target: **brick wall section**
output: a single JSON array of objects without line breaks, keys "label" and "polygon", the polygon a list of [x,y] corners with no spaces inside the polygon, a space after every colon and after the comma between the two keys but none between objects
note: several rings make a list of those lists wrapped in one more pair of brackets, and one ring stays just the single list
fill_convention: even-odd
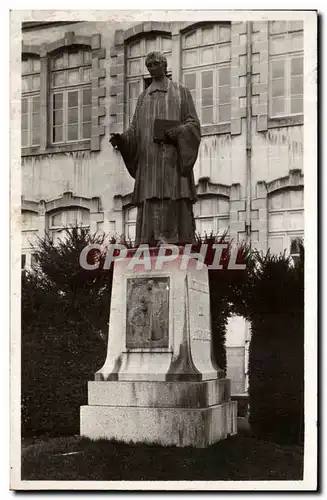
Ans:
[{"label": "brick wall section", "polygon": [[245,220],[242,220],[242,216],[241,212],[244,212],[246,208],[246,201],[241,199],[241,188],[240,184],[232,184],[230,191],[230,239],[237,243],[241,239],[243,239],[243,235],[245,232]]},{"label": "brick wall section", "polygon": [[256,247],[264,252],[267,250],[268,217],[267,192],[267,187],[265,181],[259,181],[256,186],[256,199],[253,199],[251,203],[251,230],[258,233],[257,243]]},{"label": "brick wall section", "polygon": [[[75,36],[74,32],[65,32],[64,37],[47,44],[33,45],[22,44],[22,54],[35,54],[40,56],[41,71],[40,74],[40,120],[41,128],[44,132],[41,138],[40,148],[35,148],[41,152],[52,152],[47,150],[49,145],[50,132],[48,129],[48,100],[49,92],[48,83],[49,59],[53,52],[74,45],[86,46],[91,48],[92,54],[92,70],[91,74],[92,104],[92,128],[90,146],[91,151],[100,151],[100,137],[105,134],[105,130],[104,126],[99,124],[100,117],[105,116],[105,107],[100,105],[100,99],[106,96],[106,87],[102,82],[106,75],[105,69],[100,69],[100,59],[104,59],[106,54],[104,48],[101,48],[101,39],[99,34],[88,36]],[[60,146],[61,150],[65,149],[66,145]],[[70,144],[66,147],[71,149]],[[33,154],[36,152],[33,147]]]},{"label": "brick wall section", "polygon": [[241,134],[242,130],[242,118],[246,116],[246,56],[247,52],[246,31],[246,23],[242,22],[232,22],[231,25],[231,101],[231,135]]},{"label": "brick wall section", "polygon": [[125,78],[125,55],[124,34],[124,30],[117,30],[115,33],[115,41],[110,53],[111,60],[110,61],[110,93],[109,116],[110,114],[109,123],[109,133],[122,133],[124,129],[124,107],[125,99],[124,101]]},{"label": "brick wall section", "polygon": [[253,22],[252,37],[252,115],[257,117],[257,131],[265,131],[268,127],[268,69],[269,65],[268,60],[268,22]]}]

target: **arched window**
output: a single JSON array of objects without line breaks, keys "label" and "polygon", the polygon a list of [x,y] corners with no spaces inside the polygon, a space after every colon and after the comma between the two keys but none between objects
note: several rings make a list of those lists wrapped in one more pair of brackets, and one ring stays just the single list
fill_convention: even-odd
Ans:
[{"label": "arched window", "polygon": [[125,227],[125,238],[134,242],[135,241],[136,231],[137,207],[128,207],[126,208],[125,209],[124,215]]},{"label": "arched window", "polygon": [[21,264],[22,270],[27,270],[31,269],[33,262],[34,258],[34,254],[32,253],[33,245],[37,244],[37,236],[39,235],[38,218],[38,214],[30,210],[22,210],[21,218],[22,240],[22,253]]},{"label": "arched window", "polygon": [[182,44],[182,68],[184,85],[190,90],[197,109],[201,125],[209,125],[230,122],[231,116],[231,32],[229,24],[208,24],[187,32],[183,35]]},{"label": "arched window", "polygon": [[291,255],[297,247],[293,242],[303,238],[304,232],[304,208],[303,189],[289,189],[278,191],[269,195],[268,202],[268,246],[274,254],[279,254],[286,250],[287,254]]},{"label": "arched window", "polygon": [[270,71],[270,92],[269,113],[270,117],[276,117],[289,116],[303,113],[303,25],[302,21],[291,22],[289,21],[271,21],[269,24],[269,49]]},{"label": "arched window", "polygon": [[91,116],[92,107],[91,88],[91,64],[92,58],[90,49],[70,48],[70,49],[55,55],[51,59],[50,91],[51,109],[51,143],[56,144],[73,142],[87,140],[91,139],[91,125],[92,121]]},{"label": "arched window", "polygon": [[126,60],[127,58],[126,73],[127,100],[126,119],[126,123],[130,123],[134,113],[138,97],[142,92],[151,82],[151,77],[145,65],[145,58],[148,53],[154,51],[160,51],[166,56],[168,65],[167,70],[169,76],[171,76],[171,53],[172,49],[171,44],[171,37],[167,35],[157,34],[152,32],[145,36],[129,42],[126,47]]},{"label": "arched window", "polygon": [[196,223],[196,232],[200,234],[203,238],[207,233],[208,237],[212,232],[215,235],[223,235],[228,230],[229,224],[229,200],[226,198],[214,196],[203,196],[198,200],[194,206],[194,215]]},{"label": "arched window", "polygon": [[55,211],[48,214],[48,221],[49,231],[53,242],[55,243],[59,240],[64,240],[66,235],[65,230],[66,228],[79,227],[83,227],[87,228],[90,224],[90,214],[89,210],[84,208],[78,207],[71,207]]},{"label": "arched window", "polygon": [[38,146],[40,143],[40,58],[37,56],[31,56],[23,55],[22,64],[22,87],[21,110],[21,139],[22,147]]}]

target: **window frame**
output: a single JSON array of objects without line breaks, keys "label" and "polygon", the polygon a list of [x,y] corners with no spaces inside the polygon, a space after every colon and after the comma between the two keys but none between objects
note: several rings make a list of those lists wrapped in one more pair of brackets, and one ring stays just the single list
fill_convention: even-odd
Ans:
[{"label": "window frame", "polygon": [[[219,220],[228,220],[229,224],[227,228],[226,241],[229,239],[230,235],[230,199],[223,196],[211,195],[205,195],[200,197],[199,196],[197,203],[199,203],[201,208],[201,203],[210,199],[216,201],[217,209],[217,213],[213,213],[202,215],[194,215],[195,223],[197,226],[197,221],[204,220],[209,220],[213,222],[213,226],[212,233],[217,236],[220,237],[225,234],[225,229],[220,233],[219,226]],[[227,201],[229,205],[229,209],[227,213],[219,213],[219,200]],[[205,238],[205,234],[201,234],[196,226],[196,233],[199,233],[201,238]],[[209,236],[211,234],[205,233]]]},{"label": "window frame", "polygon": [[[44,44],[34,45],[22,43],[21,55],[23,60],[26,56],[37,56],[40,60],[40,145],[21,148],[21,156],[42,155],[88,150],[93,151],[100,151],[101,136],[105,135],[105,127],[100,118],[106,115],[106,108],[100,101],[106,94],[106,88],[103,80],[106,76],[107,71],[106,66],[99,63],[106,57],[106,49],[101,46],[101,34],[86,36],[81,34],[77,35],[73,32],[65,32],[61,38]],[[51,59],[55,56],[66,52],[87,50],[90,54],[87,59],[79,60],[79,68],[89,67],[91,79],[87,82],[91,89],[91,134],[90,138],[52,144],[51,138],[52,132],[50,128],[51,110],[51,93],[50,76],[52,72]],[[73,69],[77,67],[73,62],[69,69]],[[54,68],[55,71],[60,71],[60,68]]]},{"label": "window frame", "polygon": [[[303,105],[302,107],[302,111],[295,113],[291,113],[291,96],[292,98],[291,89],[291,65],[293,59],[302,59],[304,64],[304,54],[300,52],[295,52],[293,53],[285,54],[281,54],[275,55],[270,57],[269,64],[269,108],[268,113],[269,119],[274,120],[303,116]],[[284,98],[284,108],[285,112],[281,114],[275,115],[272,114],[272,107],[273,101],[276,97],[272,97],[272,66],[274,62],[280,60],[284,60],[284,96],[279,96]],[[302,105],[304,102],[304,90],[302,94],[296,94],[296,96],[302,96]],[[300,75],[304,80],[304,72]]]},{"label": "window frame", "polygon": [[[168,57],[167,74],[168,78],[171,78],[172,74],[171,64],[172,60],[172,43],[173,45],[172,35],[167,33],[163,33],[157,32],[153,32],[143,33],[142,35],[132,39],[125,44],[125,56],[126,62],[125,69],[125,90],[126,100],[124,110],[124,119],[127,126],[131,124],[135,108],[130,116],[130,104],[129,83],[139,83],[139,94],[136,98],[132,99],[137,102],[137,99],[142,92],[147,88],[146,80],[151,79],[150,75],[146,68],[145,63],[146,56],[148,52],[146,45],[147,40],[155,38],[156,47],[153,50],[162,52],[166,57],[170,55],[170,61]],[[130,61],[136,61],[140,60],[140,68],[141,72],[138,74],[129,74],[129,65]],[[131,56],[129,53],[131,46],[136,43],[140,43],[140,51],[139,55]],[[170,49],[162,49],[162,39],[170,39]]]},{"label": "window frame", "polygon": [[[91,49],[83,47],[78,49],[77,53],[79,58],[79,64],[69,64],[69,55],[74,52],[70,49],[54,54],[50,60],[50,69],[49,74],[50,78],[48,107],[50,115],[49,144],[52,146],[60,146],[86,142],[91,140],[92,132],[92,89],[91,85],[92,81],[92,58]],[[77,125],[78,135],[78,139],[68,139],[69,126],[68,115],[69,94],[73,92],[77,92],[78,98],[78,105],[77,103],[78,115],[77,122],[70,125]],[[62,141],[54,141],[54,114],[55,110],[54,105],[54,96],[62,94],[62,103],[63,107],[58,109],[62,109]],[[91,108],[91,119],[86,122],[83,121],[83,92],[85,89],[90,90],[90,102],[87,106]],[[54,85],[54,73],[64,73],[65,77],[65,82],[60,85]],[[68,75],[70,71],[78,70],[79,76],[79,81],[75,83],[69,83]],[[90,137],[83,138],[83,127],[84,123],[90,124]],[[55,60],[61,55],[63,59],[63,65],[60,69],[55,67]],[[86,69],[90,71],[90,79],[87,81],[83,81],[83,71]],[[86,53],[90,55],[86,63],[84,59]]]},{"label": "window frame", "polygon": [[[196,75],[196,100],[195,105],[200,120],[202,135],[209,135],[230,132],[232,116],[232,98],[231,94],[232,86],[232,50],[231,25],[224,23],[208,23],[183,32],[181,44],[181,68],[182,84],[185,85],[185,76],[192,73]],[[204,123],[202,120],[203,115],[202,98],[202,90],[201,74],[207,70],[213,70],[213,123]],[[222,69],[229,69],[229,85],[225,85],[230,89],[230,97],[229,102],[221,106],[229,106],[229,120],[220,120],[220,115],[219,96],[221,87],[225,87],[219,85],[219,71]],[[213,47],[214,56],[211,62],[200,63],[201,50]],[[190,50],[197,50],[197,63],[195,64],[186,66],[184,58],[185,53]],[[214,35],[212,41],[202,43],[202,30],[212,26]],[[219,60],[219,49],[222,47],[229,47],[230,55],[230,59]],[[220,41],[220,28],[228,28],[230,33],[228,39],[225,38]],[[196,33],[195,42],[190,45],[186,45],[186,38]]]},{"label": "window frame", "polygon": [[[302,112],[291,113],[291,60],[294,58],[302,58],[304,68],[304,49],[290,50],[286,50],[277,54],[271,54],[271,49],[272,37],[280,36],[284,36],[285,47],[290,44],[294,33],[301,33],[304,39],[304,32],[303,25],[294,26],[294,21],[284,21],[284,26],[282,30],[272,30],[272,23],[275,21],[268,21],[268,128],[272,128],[281,126],[302,125],[303,123],[304,109],[304,89],[303,87],[302,100],[303,104],[302,108]],[[284,67],[285,71],[284,84],[285,93],[284,94],[284,108],[285,112],[283,114],[273,115],[272,110],[272,62],[280,59],[284,59]],[[304,69],[301,77],[304,79]]]},{"label": "window frame", "polygon": [[[27,115],[27,129],[22,129],[22,119],[21,122],[21,148],[25,150],[28,148],[32,148],[39,147],[41,142],[40,112],[41,110],[40,94],[41,78],[41,65],[40,56],[33,54],[22,54],[22,64],[21,79],[26,78],[33,79],[33,77],[38,76],[39,78],[39,86],[36,90],[33,87],[26,91],[24,91],[22,85],[21,98],[21,115]],[[25,60],[29,60],[31,65],[31,61],[37,60],[40,67],[38,71],[30,70],[26,73],[23,69],[23,65]],[[33,127],[33,114],[39,114],[39,128],[35,129]],[[33,101],[35,98],[39,98],[38,113],[33,113]],[[27,132],[28,141],[28,145],[23,145],[22,134],[23,130]],[[38,143],[33,143],[33,134],[34,130],[38,130],[39,132],[39,136]],[[23,113],[23,100],[27,100],[27,113]]]}]

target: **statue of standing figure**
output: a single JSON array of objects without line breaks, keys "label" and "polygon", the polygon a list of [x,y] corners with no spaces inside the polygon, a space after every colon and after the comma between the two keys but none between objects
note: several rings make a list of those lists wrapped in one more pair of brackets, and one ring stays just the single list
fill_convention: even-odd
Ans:
[{"label": "statue of standing figure", "polygon": [[152,246],[168,243],[181,245],[194,242],[195,226],[193,207],[196,197],[193,168],[197,158],[201,135],[200,124],[190,90],[170,80],[167,76],[167,58],[159,52],[151,52],[146,57],[146,66],[152,78],[152,83],[139,96],[131,125],[123,134],[112,134],[110,141],[113,147],[121,152],[125,164],[130,174],[135,180],[132,202],[137,208],[136,235],[135,246],[146,243]]}]

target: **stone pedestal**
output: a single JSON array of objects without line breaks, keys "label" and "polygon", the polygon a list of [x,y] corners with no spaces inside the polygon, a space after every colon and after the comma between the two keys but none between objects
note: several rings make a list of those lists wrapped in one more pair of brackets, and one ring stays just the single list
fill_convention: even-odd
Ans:
[{"label": "stone pedestal", "polygon": [[205,447],[236,432],[237,404],[230,400],[230,383],[211,360],[211,338],[208,275],[207,268],[197,269],[197,261],[191,258],[187,264],[181,255],[176,260],[162,264],[155,255],[144,265],[132,266],[133,262],[131,258],[120,259],[115,261],[111,306],[107,357],[104,365],[95,375],[95,381],[88,383],[88,406],[81,406],[81,435],[93,438],[113,438],[124,441],[140,441],[171,445]]}]

